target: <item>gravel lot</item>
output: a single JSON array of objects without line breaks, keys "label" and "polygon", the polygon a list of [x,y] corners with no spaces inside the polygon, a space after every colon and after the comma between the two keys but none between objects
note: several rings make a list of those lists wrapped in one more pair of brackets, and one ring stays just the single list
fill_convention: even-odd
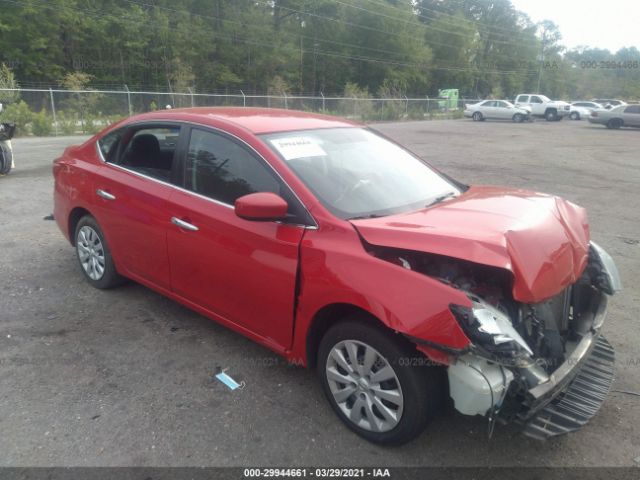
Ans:
[{"label": "gravel lot", "polygon": [[[576,465],[629,466],[640,463],[640,397],[613,392],[596,418],[580,432],[541,444],[520,436],[515,428],[497,427],[492,440],[487,441],[485,420],[464,417],[451,410],[445,411],[417,441],[399,448],[379,448],[350,433],[332,412],[311,372],[284,364],[271,352],[135,283],[110,291],[93,290],[83,279],[72,250],[53,222],[42,219],[52,211],[51,160],[78,138],[15,139],[14,147],[17,169],[0,182],[0,466],[196,466],[284,465],[435,466],[569,466]],[[404,144],[447,173],[467,183],[503,184],[559,194],[589,209],[593,239],[602,244],[617,260],[626,289],[612,301],[605,333],[618,352],[616,390],[640,392],[639,328],[640,290],[635,283],[640,276],[640,170],[639,159],[640,130],[611,131],[582,122],[516,124],[459,120],[375,125],[377,129]],[[234,378],[246,382],[245,389],[232,391],[211,378],[217,367],[225,367]]]}]

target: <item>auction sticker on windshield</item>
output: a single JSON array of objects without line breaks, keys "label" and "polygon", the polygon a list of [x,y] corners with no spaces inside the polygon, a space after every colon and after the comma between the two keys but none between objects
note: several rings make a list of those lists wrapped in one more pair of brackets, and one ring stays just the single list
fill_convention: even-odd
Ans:
[{"label": "auction sticker on windshield", "polygon": [[283,157],[286,161],[302,158],[324,156],[327,154],[324,150],[313,138],[301,136],[294,137],[289,137],[270,140],[273,145]]}]

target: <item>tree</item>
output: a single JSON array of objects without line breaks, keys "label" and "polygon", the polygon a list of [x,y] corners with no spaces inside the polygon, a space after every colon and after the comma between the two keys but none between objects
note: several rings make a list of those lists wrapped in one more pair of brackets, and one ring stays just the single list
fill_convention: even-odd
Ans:
[{"label": "tree", "polygon": [[20,91],[7,91],[2,89],[19,89],[19,86],[15,79],[13,72],[6,64],[2,63],[0,66],[0,103],[7,104],[16,102],[20,96]]}]

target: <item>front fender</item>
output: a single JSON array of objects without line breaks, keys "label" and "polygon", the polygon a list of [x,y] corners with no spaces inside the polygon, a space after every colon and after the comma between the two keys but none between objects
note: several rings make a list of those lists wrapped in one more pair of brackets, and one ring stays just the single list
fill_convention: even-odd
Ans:
[{"label": "front fender", "polygon": [[291,355],[295,359],[306,359],[306,344],[307,334],[317,313],[325,306],[339,303],[352,305],[370,313],[391,329],[411,337],[451,349],[463,349],[470,343],[450,311],[448,306],[452,303],[471,307],[471,302],[463,293],[432,278],[372,256],[364,248],[356,231],[350,225],[326,231],[308,230],[302,242],[300,252],[300,279],[294,338]]}]

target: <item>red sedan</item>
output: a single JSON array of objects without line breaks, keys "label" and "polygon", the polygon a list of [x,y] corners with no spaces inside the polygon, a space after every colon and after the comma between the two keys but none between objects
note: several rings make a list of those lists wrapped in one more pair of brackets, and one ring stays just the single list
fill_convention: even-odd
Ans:
[{"label": "red sedan", "polygon": [[283,110],[224,108],[159,111],[132,117],[103,131],[81,145],[70,147],[54,162],[56,222],[74,247],[87,282],[98,288],[114,287],[126,277],[157,291],[241,333],[293,361],[316,369],[330,404],[344,423],[358,434],[376,443],[401,444],[418,435],[448,396],[461,414],[486,416],[491,427],[497,419],[521,424],[526,435],[542,439],[580,428],[595,414],[608,393],[613,373],[613,349],[600,334],[608,297],[621,288],[618,272],[609,254],[590,240],[585,210],[557,197],[515,189],[464,185],[444,175],[400,146],[362,126],[338,118]]}]

